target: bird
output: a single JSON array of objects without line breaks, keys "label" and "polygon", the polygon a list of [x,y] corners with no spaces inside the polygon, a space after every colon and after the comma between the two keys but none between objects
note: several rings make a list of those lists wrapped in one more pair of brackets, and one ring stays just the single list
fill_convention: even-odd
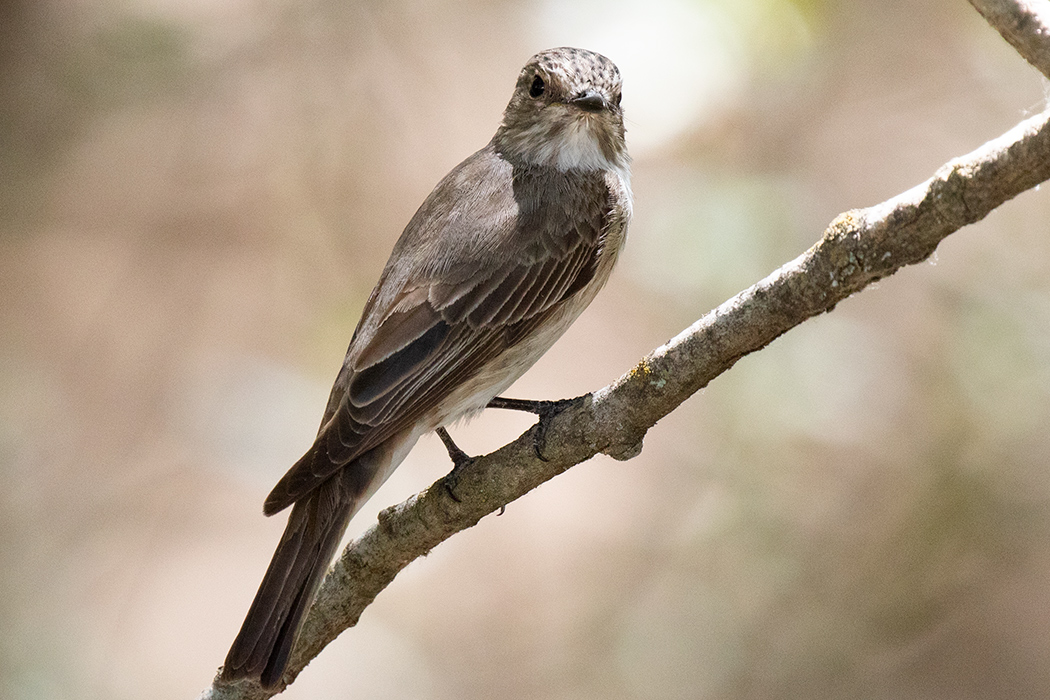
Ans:
[{"label": "bird", "polygon": [[255,678],[266,689],[280,684],[302,621],[351,518],[403,460],[421,436],[437,430],[458,465],[446,427],[491,405],[519,409],[524,402],[499,396],[554,344],[606,283],[623,246],[632,212],[630,161],[626,146],[619,70],[610,59],[589,50],[561,46],[534,54],[522,69],[492,141],[458,165],[439,182],[407,224],[366,303],[330,395],[316,440],[281,479],[266,499],[263,512],[269,516],[291,507],[287,525],[258,591],[222,668],[222,681]]}]

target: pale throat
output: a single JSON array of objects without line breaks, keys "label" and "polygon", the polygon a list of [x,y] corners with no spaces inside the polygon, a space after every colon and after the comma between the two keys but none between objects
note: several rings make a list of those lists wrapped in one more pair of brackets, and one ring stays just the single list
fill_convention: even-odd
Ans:
[{"label": "pale throat", "polygon": [[509,144],[518,156],[531,164],[554,167],[562,171],[576,170],[587,171],[616,171],[627,181],[629,177],[629,161],[624,147],[617,148],[611,158],[601,146],[602,134],[598,131],[606,126],[588,118],[569,118],[563,128],[553,130],[549,124],[539,121],[519,129],[513,134],[507,133]]}]

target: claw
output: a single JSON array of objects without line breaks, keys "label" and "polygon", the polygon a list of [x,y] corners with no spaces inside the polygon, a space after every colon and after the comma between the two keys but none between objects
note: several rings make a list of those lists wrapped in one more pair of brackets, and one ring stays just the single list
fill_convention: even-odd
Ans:
[{"label": "claw", "polygon": [[456,468],[455,468],[443,478],[442,484],[447,495],[456,503],[461,503],[461,500],[456,493],[455,490],[458,485],[458,473]]}]

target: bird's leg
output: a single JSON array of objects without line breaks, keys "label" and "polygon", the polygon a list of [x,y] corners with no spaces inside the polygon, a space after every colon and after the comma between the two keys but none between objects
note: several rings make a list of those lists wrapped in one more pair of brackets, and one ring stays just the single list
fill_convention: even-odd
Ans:
[{"label": "bird's leg", "polygon": [[474,459],[468,455],[456,445],[447,431],[444,427],[438,427],[436,432],[442,441],[454,466],[454,469],[459,469]]},{"label": "bird's leg", "polygon": [[456,445],[447,431],[444,427],[439,427],[435,431],[443,443],[454,466],[451,472],[448,473],[444,479],[444,486],[450,497],[457,503],[461,501],[455,492],[461,470],[472,462],[473,458],[468,455]]},{"label": "bird's leg", "polygon": [[506,398],[496,396],[485,407],[522,411],[536,414],[539,418],[534,436],[534,448],[537,458],[544,462],[548,461],[544,454],[546,435],[551,420],[559,413],[574,403],[580,401],[583,397],[550,401],[551,400],[529,400]]},{"label": "bird's leg", "polygon": [[[453,470],[444,477],[444,486],[449,496],[457,503],[461,502],[455,491],[462,468],[470,464],[474,459],[461,450],[454,442],[444,427],[435,430],[444,444],[454,465]],[[502,505],[497,515],[501,515],[505,512],[506,506]]]}]

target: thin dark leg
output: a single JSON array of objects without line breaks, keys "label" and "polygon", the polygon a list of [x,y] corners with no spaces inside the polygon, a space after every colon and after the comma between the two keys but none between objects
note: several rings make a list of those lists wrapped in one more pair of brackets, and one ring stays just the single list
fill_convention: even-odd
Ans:
[{"label": "thin dark leg", "polygon": [[447,431],[444,427],[438,427],[436,432],[443,443],[453,464],[456,470],[468,462],[473,459],[459,448],[454,442]]},{"label": "thin dark leg", "polygon": [[547,415],[553,416],[573,403],[579,401],[582,397],[552,401],[548,400],[534,400],[516,399],[496,396],[487,404],[488,408],[506,409],[532,413],[540,416]]},{"label": "thin dark leg", "polygon": [[534,436],[534,448],[537,458],[543,461],[548,461],[544,454],[546,435],[551,419],[572,404],[582,400],[582,397],[552,401],[546,400],[529,400],[495,397],[487,404],[487,408],[495,408],[522,411],[536,414],[539,418]]},{"label": "thin dark leg", "polygon": [[444,485],[446,490],[451,498],[458,503],[460,500],[455,491],[456,486],[462,469],[474,460],[458,447],[454,442],[447,431],[444,427],[438,427],[436,432],[444,445],[454,466],[451,472],[448,473],[444,479]]},{"label": "thin dark leg", "polygon": [[[456,445],[445,428],[441,427],[435,430],[445,446],[454,465],[453,470],[443,479],[444,486],[449,496],[457,503],[462,501],[456,494],[455,490],[461,470],[472,462],[474,458],[469,456]],[[502,515],[505,511],[506,505],[500,507],[498,515]]]}]

